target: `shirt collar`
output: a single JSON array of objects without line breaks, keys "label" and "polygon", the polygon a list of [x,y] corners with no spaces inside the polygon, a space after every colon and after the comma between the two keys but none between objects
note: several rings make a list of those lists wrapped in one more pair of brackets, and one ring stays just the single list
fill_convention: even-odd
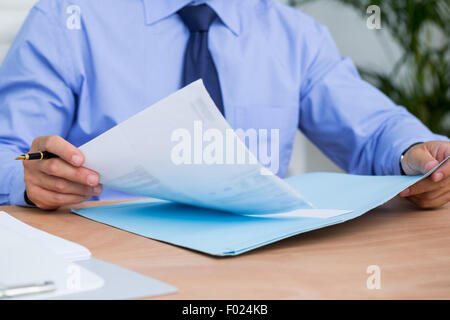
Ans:
[{"label": "shirt collar", "polygon": [[146,23],[151,24],[155,23],[175,13],[180,9],[189,4],[196,5],[206,3],[213,9],[222,21],[235,35],[239,35],[241,27],[239,17],[239,4],[245,0],[143,0],[144,6]]}]

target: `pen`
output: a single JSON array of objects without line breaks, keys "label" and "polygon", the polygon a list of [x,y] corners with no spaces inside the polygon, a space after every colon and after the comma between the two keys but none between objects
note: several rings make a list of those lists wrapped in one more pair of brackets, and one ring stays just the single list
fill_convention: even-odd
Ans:
[{"label": "pen", "polygon": [[57,158],[58,156],[52,153],[45,151],[40,151],[40,152],[24,154],[14,159],[17,160],[40,160],[53,158]]},{"label": "pen", "polygon": [[0,288],[0,299],[16,297],[17,296],[36,294],[41,293],[50,292],[56,290],[56,284],[52,281],[46,281],[42,283],[35,283],[12,286]]}]

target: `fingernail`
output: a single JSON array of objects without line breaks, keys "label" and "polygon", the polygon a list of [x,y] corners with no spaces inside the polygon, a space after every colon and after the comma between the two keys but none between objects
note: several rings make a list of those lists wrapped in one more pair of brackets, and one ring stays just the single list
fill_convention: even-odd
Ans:
[{"label": "fingernail", "polygon": [[408,189],[410,188],[406,189],[399,194],[399,196],[404,197],[408,196],[409,192],[410,194],[410,189]]},{"label": "fingernail", "polygon": [[99,195],[102,191],[102,187],[100,186],[96,186],[95,188],[94,186],[93,192],[94,190],[94,194]]},{"label": "fingernail", "polygon": [[87,180],[88,185],[92,186],[96,186],[97,185],[99,181],[97,180],[99,180],[97,176],[92,174],[90,175],[88,175]]},{"label": "fingernail", "polygon": [[81,157],[78,155],[73,155],[71,161],[72,159],[72,163],[77,166],[78,166],[82,164],[82,157]]},{"label": "fingernail", "polygon": [[434,181],[437,182],[441,181],[443,178],[443,173],[439,172],[437,172],[434,176]]}]

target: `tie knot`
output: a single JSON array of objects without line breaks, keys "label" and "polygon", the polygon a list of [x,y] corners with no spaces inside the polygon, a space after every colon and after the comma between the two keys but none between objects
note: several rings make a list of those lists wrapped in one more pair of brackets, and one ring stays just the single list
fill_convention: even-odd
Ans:
[{"label": "tie knot", "polygon": [[194,32],[207,32],[211,24],[217,16],[215,12],[206,4],[195,6],[186,6],[178,11],[178,13],[181,18],[186,26],[187,26],[191,33]]}]

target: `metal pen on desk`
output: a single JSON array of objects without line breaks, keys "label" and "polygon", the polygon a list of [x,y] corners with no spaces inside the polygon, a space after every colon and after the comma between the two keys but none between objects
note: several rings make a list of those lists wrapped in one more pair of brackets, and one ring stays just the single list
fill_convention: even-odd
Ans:
[{"label": "metal pen on desk", "polygon": [[46,281],[44,282],[10,286],[4,287],[0,287],[0,299],[12,298],[20,296],[36,294],[50,292],[56,290],[56,284],[52,281]]}]

